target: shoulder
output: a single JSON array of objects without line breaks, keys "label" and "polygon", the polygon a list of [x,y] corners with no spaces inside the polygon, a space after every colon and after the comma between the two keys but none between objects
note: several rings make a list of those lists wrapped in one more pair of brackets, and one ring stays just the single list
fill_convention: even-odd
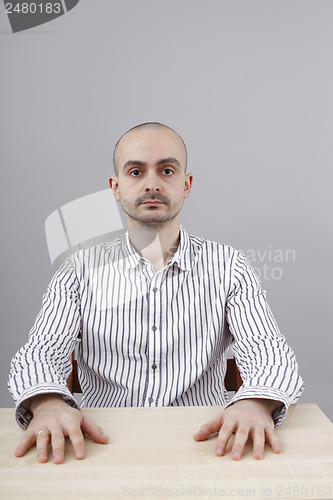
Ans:
[{"label": "shoulder", "polygon": [[238,260],[242,261],[245,257],[241,252],[230,245],[222,243],[205,238],[192,235],[188,235],[191,243],[192,251],[196,254],[201,253],[203,257],[215,259],[231,264],[238,261]]},{"label": "shoulder", "polygon": [[239,250],[228,244],[222,243],[205,238],[192,235],[189,235],[189,240],[191,243],[192,256],[194,260],[206,262],[208,267],[218,267],[219,271],[226,271],[234,276],[238,276],[250,273],[252,276],[253,272],[253,268],[242,250]]},{"label": "shoulder", "polygon": [[122,256],[122,244],[124,235],[120,235],[112,241],[109,241],[76,251],[68,257],[60,267],[58,271],[71,271],[69,270],[80,272],[86,268],[95,268],[117,260],[121,260]]}]

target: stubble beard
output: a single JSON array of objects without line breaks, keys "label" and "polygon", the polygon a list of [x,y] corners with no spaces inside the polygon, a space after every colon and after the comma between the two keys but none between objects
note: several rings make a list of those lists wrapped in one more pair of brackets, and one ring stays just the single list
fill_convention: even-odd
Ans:
[{"label": "stubble beard", "polygon": [[165,204],[169,209],[168,211],[161,214],[158,214],[159,208],[154,206],[146,207],[145,210],[146,212],[142,214],[140,213],[139,208],[142,204],[140,202],[133,205],[121,199],[121,204],[124,211],[129,218],[130,219],[148,227],[153,227],[151,228],[157,229],[169,223],[176,218],[179,213],[180,213],[181,207],[172,214],[172,207],[169,202]]}]

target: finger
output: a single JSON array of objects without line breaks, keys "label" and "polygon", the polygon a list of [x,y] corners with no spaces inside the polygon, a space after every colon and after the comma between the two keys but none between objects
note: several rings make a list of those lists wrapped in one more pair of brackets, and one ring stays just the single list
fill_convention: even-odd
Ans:
[{"label": "finger", "polygon": [[24,437],[20,442],[15,452],[15,456],[17,457],[21,457],[34,445],[36,441],[36,434],[30,431],[26,431],[26,435]]},{"label": "finger", "polygon": [[53,460],[55,464],[59,464],[63,463],[64,459],[65,442],[65,438],[62,432],[54,432],[52,433],[51,442],[53,453]]},{"label": "finger", "polygon": [[38,432],[36,437],[37,457],[38,462],[43,463],[47,462],[48,458],[48,448],[50,441],[51,437],[48,431],[43,431],[45,432]]},{"label": "finger", "polygon": [[75,428],[75,429],[71,431],[68,435],[73,447],[74,451],[74,455],[77,460],[80,460],[84,458],[85,451],[84,438],[80,428]]},{"label": "finger", "polygon": [[225,455],[226,448],[230,438],[234,432],[236,423],[228,424],[229,423],[224,423],[219,433],[217,440],[215,449],[216,451],[216,455],[221,456]]},{"label": "finger", "polygon": [[251,434],[251,435],[253,442],[253,455],[255,459],[259,460],[263,458],[265,441],[265,433],[262,427],[258,428],[255,428]]},{"label": "finger", "polygon": [[200,441],[205,440],[211,435],[215,433],[220,431],[222,423],[222,419],[221,414],[214,419],[202,425],[199,430],[193,437],[196,441]]},{"label": "finger", "polygon": [[268,429],[266,427],[265,432],[266,440],[269,442],[272,448],[275,453],[281,453],[282,451],[282,449],[278,438],[274,429]]},{"label": "finger", "polygon": [[88,418],[87,417],[83,417],[83,422],[82,420],[81,426],[82,432],[86,434],[92,438],[95,442],[102,444],[107,444],[109,440],[108,436],[105,435],[102,429]]},{"label": "finger", "polygon": [[244,448],[249,436],[249,429],[247,428],[239,427],[236,433],[234,443],[232,447],[231,455],[233,460],[240,460],[242,456]]}]

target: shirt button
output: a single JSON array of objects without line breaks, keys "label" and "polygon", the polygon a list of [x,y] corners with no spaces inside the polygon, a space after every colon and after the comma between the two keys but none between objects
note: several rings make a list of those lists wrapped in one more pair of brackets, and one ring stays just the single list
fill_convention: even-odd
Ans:
[{"label": "shirt button", "polygon": [[148,401],[149,403],[153,403],[154,402],[154,398],[150,397],[149,396]]},{"label": "shirt button", "polygon": [[152,330],[155,332],[157,329],[157,327],[156,326],[152,326]]},{"label": "shirt button", "polygon": [[157,286],[156,288],[155,286],[153,289],[153,292],[157,292],[158,290]]},{"label": "shirt button", "polygon": [[152,364],[152,366],[151,366],[154,371],[157,367],[157,365],[156,364]]}]

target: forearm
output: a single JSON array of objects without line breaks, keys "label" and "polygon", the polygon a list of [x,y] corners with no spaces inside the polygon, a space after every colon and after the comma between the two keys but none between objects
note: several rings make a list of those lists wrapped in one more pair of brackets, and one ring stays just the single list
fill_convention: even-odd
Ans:
[{"label": "forearm", "polygon": [[303,391],[303,382],[299,374],[297,364],[294,353],[279,330],[275,320],[266,300],[266,292],[261,290],[260,283],[252,269],[243,257],[240,255],[235,266],[235,285],[228,297],[226,307],[227,322],[233,339],[232,348],[244,383],[231,401],[234,402],[239,399],[258,398],[277,400],[283,402],[286,408],[297,401]]},{"label": "forearm", "polygon": [[29,340],[14,356],[11,363],[8,387],[16,403],[43,392],[64,392],[67,378],[71,371],[71,355],[75,347],[80,329],[81,321],[79,287],[76,276],[74,263],[69,258],[55,275],[43,296],[41,309],[29,334]]}]

